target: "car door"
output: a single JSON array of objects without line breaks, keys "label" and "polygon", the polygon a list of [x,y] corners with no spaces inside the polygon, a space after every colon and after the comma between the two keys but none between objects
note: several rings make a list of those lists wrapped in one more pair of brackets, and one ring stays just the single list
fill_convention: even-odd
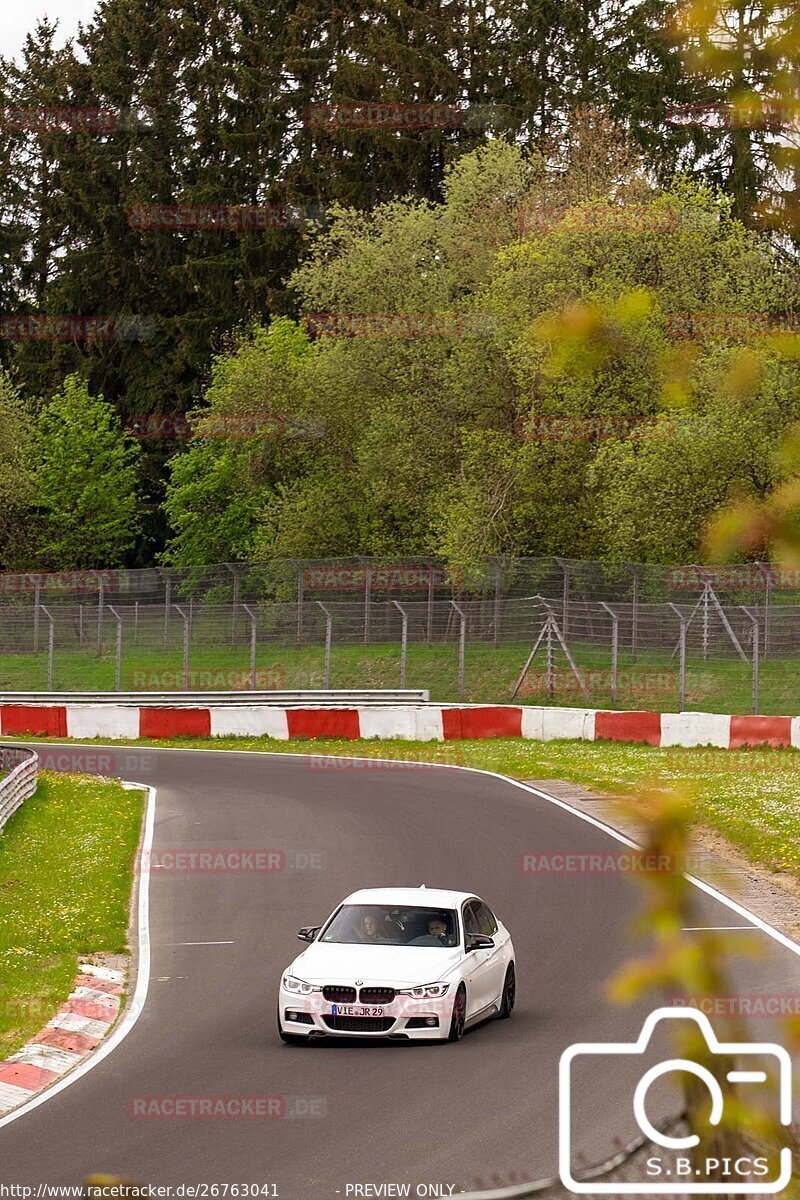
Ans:
[{"label": "car door", "polygon": [[478,932],[492,937],[495,943],[494,950],[488,951],[484,967],[486,975],[489,997],[488,1003],[498,999],[502,993],[505,977],[507,955],[506,951],[509,935],[500,926],[492,911],[484,901],[477,901],[476,917],[478,924]]},{"label": "car door", "polygon": [[[471,1017],[492,1003],[496,993],[492,991],[492,976],[490,961],[494,953],[494,949],[477,949],[465,954],[465,966],[464,970],[467,989],[467,1018]],[[481,932],[480,926],[479,907],[481,903],[476,897],[465,902],[462,907],[462,916],[464,929],[465,947],[470,934],[477,934]]]}]

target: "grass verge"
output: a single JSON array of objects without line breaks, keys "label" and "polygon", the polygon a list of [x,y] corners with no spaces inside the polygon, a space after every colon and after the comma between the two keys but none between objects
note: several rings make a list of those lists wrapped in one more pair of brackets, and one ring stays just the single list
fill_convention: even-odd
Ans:
[{"label": "grass verge", "polygon": [[[541,650],[516,700],[522,703],[675,711],[680,707],[678,665],[670,651],[642,651],[634,662],[624,649],[620,649],[617,697],[611,700],[610,649],[570,638],[571,649],[589,693],[585,699],[561,651],[556,654],[555,695],[548,697]],[[687,669],[685,708],[712,712],[747,713],[752,707],[752,669],[735,657],[702,659],[691,653]],[[531,647],[526,641],[499,644],[467,642],[465,665],[465,701],[506,704]],[[400,645],[391,643],[333,645],[331,688],[398,688],[400,681]],[[257,687],[271,689],[324,688],[324,646],[262,642],[257,647]],[[126,634],[121,669],[121,690],[142,691],[178,691],[183,687],[182,648],[175,636],[168,647],[135,645]],[[53,689],[69,691],[112,691],[115,686],[115,644],[112,637],[114,622],[109,622],[108,639],[100,656],[92,648],[55,647]],[[191,645],[189,690],[247,690],[250,680],[248,645]],[[428,689],[435,702],[454,702],[459,692],[458,650],[455,640],[429,646],[412,642],[408,648],[407,687]],[[769,658],[760,663],[760,712],[793,715],[797,701],[797,669],[795,661]],[[0,691],[47,691],[47,658],[45,653],[0,653]]]},{"label": "grass verge", "polygon": [[106,952],[118,953],[126,950],[134,857],[139,840],[145,793],[124,789],[119,782],[100,778],[41,773],[37,792],[13,814],[0,836],[0,1061],[42,1028],[71,991],[79,955]]}]

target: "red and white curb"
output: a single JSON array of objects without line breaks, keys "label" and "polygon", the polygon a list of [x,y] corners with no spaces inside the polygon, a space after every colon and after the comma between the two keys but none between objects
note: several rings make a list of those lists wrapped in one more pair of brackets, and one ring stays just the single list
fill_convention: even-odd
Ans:
[{"label": "red and white curb", "polygon": [[4,1061],[0,1061],[0,1116],[24,1103],[74,1069],[96,1049],[117,1020],[123,999],[125,977],[122,971],[81,962],[72,993],[44,1028],[30,1041]]},{"label": "red and white curb", "polygon": [[201,706],[181,703],[177,695],[174,704],[162,707],[107,704],[0,704],[0,735],[32,735],[78,739],[133,740],[141,738],[265,736],[280,740],[329,737],[349,740],[379,738],[427,741],[513,737],[543,741],[561,739],[602,740],[641,743],[656,747],[710,746],[733,749],[749,746],[800,747],[800,717],[786,716],[731,715],[696,712],[609,711],[566,707],[499,705],[451,705],[421,704],[326,706],[247,704]]}]

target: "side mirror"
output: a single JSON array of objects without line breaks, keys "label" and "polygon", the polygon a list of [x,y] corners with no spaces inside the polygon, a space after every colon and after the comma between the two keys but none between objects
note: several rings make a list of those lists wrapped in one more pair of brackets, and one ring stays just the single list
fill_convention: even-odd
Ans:
[{"label": "side mirror", "polygon": [[468,934],[466,938],[466,952],[482,949],[489,949],[494,947],[494,939],[488,935],[476,934]]},{"label": "side mirror", "polygon": [[309,942],[313,942],[319,932],[321,927],[304,927],[299,930],[297,934],[297,939]]}]

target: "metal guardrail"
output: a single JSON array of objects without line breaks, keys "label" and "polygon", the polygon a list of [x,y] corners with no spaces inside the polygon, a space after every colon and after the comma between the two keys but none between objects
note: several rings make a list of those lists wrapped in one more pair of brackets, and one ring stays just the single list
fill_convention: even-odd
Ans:
[{"label": "metal guardrail", "polygon": [[397,689],[347,690],[331,690],[190,692],[185,691],[150,692],[0,692],[0,704],[41,705],[89,704],[94,705],[133,705],[137,707],[158,707],[226,705],[304,705],[327,706],[364,704],[428,703],[430,694],[427,689]]},{"label": "metal guardrail", "polygon": [[[525,1200],[533,1196],[546,1196],[556,1200],[574,1200],[575,1192],[566,1187],[558,1176],[512,1185],[459,1193],[461,1200]],[[654,1144],[647,1136],[640,1135],[621,1148],[610,1158],[600,1163],[575,1170],[574,1177],[583,1184],[594,1180],[619,1178],[619,1172],[627,1167],[633,1159]],[[656,1122],[655,1128],[665,1134],[686,1126],[685,1113]],[[677,1193],[674,1200],[689,1200]]]},{"label": "metal guardrail", "polygon": [[0,748],[0,770],[10,772],[0,779],[0,831],[19,806],[35,792],[38,779],[38,753],[26,748],[7,746]]}]

